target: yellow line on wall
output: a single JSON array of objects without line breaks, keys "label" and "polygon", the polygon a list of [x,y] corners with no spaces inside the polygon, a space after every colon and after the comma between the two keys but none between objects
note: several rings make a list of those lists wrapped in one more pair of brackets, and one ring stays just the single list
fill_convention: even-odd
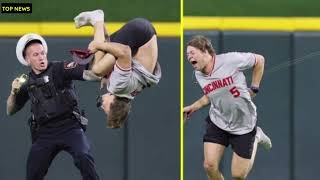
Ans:
[{"label": "yellow line on wall", "polygon": [[183,26],[182,26],[184,21],[183,17],[184,7],[184,1],[182,0],[180,0],[180,24],[181,22],[180,31],[180,75],[180,180],[184,180],[184,117],[183,115],[184,99],[184,56],[183,57],[184,51],[184,45],[183,47],[184,37]]},{"label": "yellow line on wall", "polygon": [[251,31],[249,30],[258,31],[290,31],[288,32],[297,31],[320,31],[320,17],[194,17],[188,16],[184,18],[184,30],[236,30]]},{"label": "yellow line on wall", "polygon": [[[89,27],[85,27],[78,29],[75,28],[74,23],[66,22],[36,22],[32,23],[16,22],[0,22],[0,36],[21,36],[27,33],[32,32],[40,34],[44,36],[59,36],[78,37],[85,36],[85,37],[93,35],[93,28]],[[180,22],[154,22],[153,24],[157,31],[158,37],[180,37]],[[113,33],[125,24],[117,21],[112,23],[107,23],[107,28],[109,33]]]}]

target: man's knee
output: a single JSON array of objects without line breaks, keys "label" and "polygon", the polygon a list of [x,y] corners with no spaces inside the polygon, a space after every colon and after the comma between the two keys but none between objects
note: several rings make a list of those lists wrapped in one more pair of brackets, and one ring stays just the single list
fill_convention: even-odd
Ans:
[{"label": "man's knee", "polygon": [[95,60],[96,62],[92,65],[91,70],[96,76],[102,77],[108,74],[112,71],[114,64],[116,60],[114,56],[112,54],[108,53],[104,54],[103,58],[99,59],[100,60]]},{"label": "man's knee", "polygon": [[241,170],[237,171],[233,171],[232,174],[233,179],[238,180],[245,180],[247,178],[248,172],[244,170],[241,171]]},{"label": "man's knee", "polygon": [[40,157],[34,154],[29,154],[28,161],[27,159],[26,172],[26,179],[29,180],[43,180],[48,171],[48,169],[51,163],[50,161],[46,161],[42,158],[38,158]]},{"label": "man's knee", "polygon": [[242,158],[239,157],[234,155],[232,163],[232,167],[231,172],[233,178],[237,180],[245,180],[251,169],[252,165],[252,163],[250,159],[246,159]]},{"label": "man's knee", "polygon": [[94,163],[93,158],[91,157],[92,156],[86,153],[80,153],[74,156],[74,164],[79,167],[85,167],[89,165]]},{"label": "man's knee", "polygon": [[96,65],[93,65],[91,71],[92,69],[92,71],[96,76],[103,77],[104,75],[104,73],[102,72],[104,72],[102,68]]},{"label": "man's knee", "polygon": [[46,168],[44,168],[39,166],[35,167],[37,166],[27,166],[27,175],[26,173],[27,178],[25,179],[30,180],[43,180],[43,179],[47,173],[48,169]]},{"label": "man's knee", "polygon": [[75,166],[79,169],[84,180],[99,180],[99,176],[98,176],[96,171],[95,168],[93,157],[89,154],[82,152],[84,153],[79,153],[74,156],[74,162]]},{"label": "man's knee", "polygon": [[205,169],[207,173],[213,174],[217,174],[220,173],[219,169],[219,165],[217,163],[206,161],[204,161],[204,165],[203,163],[204,169]]}]

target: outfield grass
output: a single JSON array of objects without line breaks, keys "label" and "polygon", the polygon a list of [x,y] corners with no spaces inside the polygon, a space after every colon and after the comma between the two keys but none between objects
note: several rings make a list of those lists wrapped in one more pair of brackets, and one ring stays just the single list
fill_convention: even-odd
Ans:
[{"label": "outfield grass", "polygon": [[192,0],[184,0],[184,15],[189,16],[283,16],[287,17],[294,16],[320,16],[320,1],[312,0],[198,0],[200,1]]},{"label": "outfield grass", "polygon": [[[106,15],[105,21],[126,21],[134,17],[144,17],[152,21],[166,21],[170,22],[175,21],[180,21],[180,0],[79,0],[75,1],[71,0],[33,0],[27,2],[32,2],[32,14],[0,14],[0,21],[71,21],[79,12],[84,11],[98,9],[103,9]],[[7,2],[23,2],[21,1],[4,0],[0,3]]]},{"label": "outfield grass", "polygon": [[[144,17],[153,21],[167,21],[171,22],[180,20],[180,0],[90,0],[92,1],[84,0],[73,1],[71,0],[32,0],[33,8],[33,14],[0,14],[0,21],[71,21],[73,17],[82,11],[97,9],[99,8],[104,10],[106,14],[106,21],[126,21],[134,17]],[[188,16],[283,16],[287,17],[294,16],[320,16],[320,1],[310,0],[225,0],[184,0],[184,14]],[[21,1],[4,0],[0,2],[23,2]]]}]

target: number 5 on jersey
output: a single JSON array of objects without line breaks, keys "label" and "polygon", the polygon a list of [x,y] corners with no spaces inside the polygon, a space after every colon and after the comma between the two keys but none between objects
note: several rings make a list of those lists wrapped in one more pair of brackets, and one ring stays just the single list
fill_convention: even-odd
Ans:
[{"label": "number 5 on jersey", "polygon": [[240,96],[240,92],[239,91],[236,87],[232,87],[229,91],[233,96],[234,98],[235,96],[235,98]]}]

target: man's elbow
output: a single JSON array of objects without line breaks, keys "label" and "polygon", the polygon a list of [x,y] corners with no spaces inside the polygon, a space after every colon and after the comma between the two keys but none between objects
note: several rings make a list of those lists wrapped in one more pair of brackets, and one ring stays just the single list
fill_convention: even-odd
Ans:
[{"label": "man's elbow", "polygon": [[105,76],[104,71],[102,68],[95,64],[92,66],[91,72],[92,71],[96,76],[101,77]]},{"label": "man's elbow", "polygon": [[257,54],[255,54],[256,60],[256,65],[260,66],[264,66],[265,62],[265,58],[261,55]]},{"label": "man's elbow", "polygon": [[130,58],[131,54],[131,48],[130,47],[126,45],[122,45],[119,51],[118,58]]}]

